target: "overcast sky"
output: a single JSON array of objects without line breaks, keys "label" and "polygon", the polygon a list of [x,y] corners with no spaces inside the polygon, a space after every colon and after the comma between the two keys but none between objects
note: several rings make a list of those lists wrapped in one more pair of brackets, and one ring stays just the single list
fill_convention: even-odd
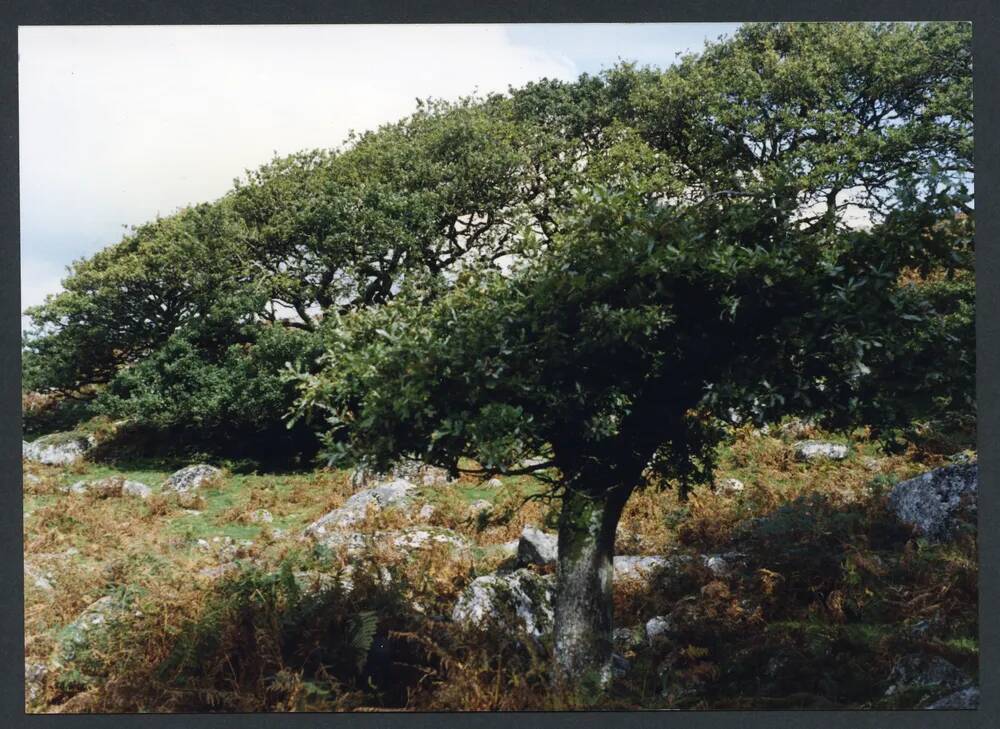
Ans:
[{"label": "overcast sky", "polygon": [[234,178],[279,154],[340,144],[351,129],[362,131],[412,112],[417,97],[453,98],[470,93],[498,91],[542,77],[573,79],[583,72],[595,73],[621,59],[662,66],[672,63],[679,52],[700,50],[706,40],[734,31],[736,24],[547,25],[28,27],[19,28],[19,89],[22,306],[31,306],[58,290],[68,264],[122,238],[123,227],[168,214],[187,204],[216,199],[228,190]]}]

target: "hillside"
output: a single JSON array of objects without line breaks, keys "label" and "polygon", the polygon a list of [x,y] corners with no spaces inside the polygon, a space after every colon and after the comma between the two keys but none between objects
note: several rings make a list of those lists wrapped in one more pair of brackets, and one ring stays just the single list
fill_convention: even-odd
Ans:
[{"label": "hillside", "polygon": [[[238,474],[220,470],[186,492],[164,487],[176,463],[94,463],[82,460],[51,467],[25,460],[26,708],[32,712],[337,710],[544,709],[586,705],[586,696],[559,696],[548,686],[549,609],[545,599],[555,564],[549,532],[559,504],[527,498],[543,490],[532,478],[506,478],[484,483],[465,477],[453,483],[436,470],[414,471],[366,507],[357,508],[383,481],[340,471]],[[796,459],[797,441],[838,439],[792,421],[765,433],[745,426],[721,454],[716,490],[697,490],[682,504],[672,490],[649,489],[633,496],[618,528],[615,565],[616,677],[609,695],[596,708],[910,708],[954,695],[967,702],[978,666],[976,537],[970,515],[944,541],[931,541],[897,519],[887,506],[892,484],[948,463],[928,452],[886,456],[858,430],[848,441],[845,459]],[[307,527],[334,510],[325,530]],[[501,587],[484,592],[499,569]],[[150,486],[122,488],[117,478]]]}]

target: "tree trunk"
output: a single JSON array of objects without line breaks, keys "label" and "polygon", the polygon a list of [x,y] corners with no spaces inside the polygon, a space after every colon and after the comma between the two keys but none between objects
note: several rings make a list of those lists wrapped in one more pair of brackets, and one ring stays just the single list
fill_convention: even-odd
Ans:
[{"label": "tree trunk", "polygon": [[614,538],[621,511],[632,488],[619,487],[594,494],[569,489],[564,497],[560,517],[558,548],[558,567],[554,633],[556,681],[569,690],[587,683],[603,688],[611,679],[612,639],[612,589]]}]

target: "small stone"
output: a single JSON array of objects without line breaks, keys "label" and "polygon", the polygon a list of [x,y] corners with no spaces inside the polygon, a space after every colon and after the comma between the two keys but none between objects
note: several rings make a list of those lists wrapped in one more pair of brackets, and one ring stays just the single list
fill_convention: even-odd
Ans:
[{"label": "small stone", "polygon": [[197,574],[202,577],[210,579],[217,579],[240,569],[239,564],[234,561],[228,561],[221,564],[199,570]]},{"label": "small stone", "polygon": [[451,483],[456,479],[452,479],[446,470],[441,468],[430,466],[425,466],[424,470],[419,474],[419,479],[423,486],[428,486],[439,485]]},{"label": "small stone", "polygon": [[933,628],[933,624],[930,620],[922,619],[913,623],[908,630],[911,636],[916,637],[921,637],[928,633]]},{"label": "small stone", "polygon": [[800,441],[794,445],[794,452],[797,459],[801,461],[836,460],[842,460],[846,458],[848,454],[848,447],[845,445],[820,441]]},{"label": "small stone", "polygon": [[722,493],[729,494],[739,493],[743,491],[745,487],[743,482],[741,480],[734,478],[727,478],[719,482],[719,487]]},{"label": "small stone", "polygon": [[122,485],[121,489],[122,495],[132,496],[143,499],[149,498],[152,494],[152,489],[145,484],[136,481],[126,480]]},{"label": "small stone", "polygon": [[396,480],[404,480],[412,482],[418,482],[426,486],[450,483],[454,481],[445,469],[430,465],[414,460],[406,460],[395,465],[390,471],[381,473],[372,471],[366,468],[359,468],[352,474],[351,482],[354,487],[367,487],[375,483]]},{"label": "small stone", "polygon": [[518,546],[518,558],[521,565],[535,564],[541,566],[555,564],[558,558],[558,539],[557,535],[547,533],[527,524],[522,531]]},{"label": "small stone", "polygon": [[[293,578],[297,586],[306,594],[316,594],[332,588],[338,584],[338,580],[332,575],[327,573],[315,571],[297,571],[293,573]],[[348,577],[340,579],[340,585],[348,591],[353,587]]]},{"label": "small stone", "polygon": [[617,653],[613,653],[611,657],[611,675],[617,678],[622,678],[627,674],[631,667],[630,662],[623,656]]},{"label": "small stone", "polygon": [[423,521],[427,521],[431,519],[436,511],[435,507],[431,504],[424,504],[417,513],[417,518]]},{"label": "small stone", "polygon": [[90,482],[87,486],[87,492],[98,498],[110,498],[121,497],[125,480],[122,476],[112,476],[105,478]]},{"label": "small stone", "polygon": [[470,513],[474,516],[478,516],[480,513],[489,512],[492,508],[492,503],[489,501],[484,499],[480,499],[470,503],[468,508]]},{"label": "small stone", "polygon": [[48,669],[46,665],[41,663],[31,663],[25,662],[24,666],[25,674],[25,689],[26,701],[29,705],[35,703],[40,697],[43,691],[48,673]]},{"label": "small stone", "polygon": [[657,616],[649,619],[644,626],[646,640],[651,643],[656,639],[669,633],[674,630],[673,622],[669,616]]},{"label": "small stone", "polygon": [[799,439],[806,438],[813,432],[816,427],[815,421],[807,419],[805,420],[794,418],[779,427],[779,434],[783,437],[791,439]]},{"label": "small stone", "polygon": [[484,486],[491,489],[500,488],[503,486],[503,482],[498,478],[495,477],[488,480],[484,483]]},{"label": "small stone", "polygon": [[724,558],[718,555],[702,555],[703,564],[716,576],[723,576],[729,573],[730,569],[728,564]]},{"label": "small stone", "polygon": [[789,658],[784,655],[778,655],[770,658],[764,670],[764,674],[770,678],[775,678],[781,675],[785,670],[789,664]]},{"label": "small stone", "polygon": [[953,464],[960,465],[969,465],[977,462],[976,452],[969,450],[964,450],[949,457],[949,461]]},{"label": "small stone", "polygon": [[643,641],[643,629],[636,627],[631,628],[625,627],[614,628],[612,635],[613,643],[624,650],[630,650],[639,647]]},{"label": "small stone", "polygon": [[689,561],[690,557],[682,556],[670,558],[658,556],[640,556],[622,555],[613,557],[614,581],[638,581],[647,582],[656,571],[669,568],[678,567],[685,562]]},{"label": "small stone", "polygon": [[112,498],[127,495],[137,496],[141,498],[147,498],[151,493],[151,488],[141,483],[127,480],[121,476],[112,476],[91,481],[77,481],[68,488],[69,492],[76,494],[88,494],[98,498]]},{"label": "small stone", "polygon": [[416,550],[429,547],[435,544],[441,544],[460,549],[466,549],[470,546],[465,539],[451,530],[440,528],[410,528],[398,531],[377,532],[372,536],[376,542],[389,542],[393,547],[403,550]]},{"label": "small stone", "polygon": [[32,581],[32,583],[36,588],[46,592],[52,592],[54,588],[50,580],[51,575],[43,573],[28,562],[23,562],[23,570],[24,576]]},{"label": "small stone", "polygon": [[180,493],[196,490],[206,483],[221,477],[221,470],[206,464],[198,464],[183,468],[173,474],[165,480],[162,487],[164,491],[172,491]]},{"label": "small stone", "polygon": [[250,521],[257,523],[273,523],[273,516],[267,509],[257,509],[250,514]]}]

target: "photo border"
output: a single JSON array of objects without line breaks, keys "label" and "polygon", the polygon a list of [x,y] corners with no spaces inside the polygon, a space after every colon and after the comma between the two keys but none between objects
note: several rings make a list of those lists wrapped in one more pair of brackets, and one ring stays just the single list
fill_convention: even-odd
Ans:
[{"label": "photo border", "polygon": [[[585,729],[609,726],[650,727],[683,723],[685,729],[728,727],[769,728],[822,726],[848,729],[922,726],[949,728],[1000,726],[998,657],[1000,622],[986,607],[1000,605],[1000,528],[982,529],[983,524],[1000,524],[997,503],[998,450],[983,447],[1000,439],[998,424],[1000,385],[989,373],[1000,372],[1000,321],[997,316],[1000,288],[998,143],[986,135],[1000,128],[997,87],[1000,76],[1000,13],[996,0],[843,0],[822,5],[806,0],[761,0],[751,4],[733,0],[681,0],[668,3],[640,0],[620,2],[492,0],[475,4],[453,0],[434,0],[421,5],[385,0],[353,0],[334,4],[312,0],[289,0],[279,3],[173,1],[162,5],[124,1],[12,0],[0,8],[0,225],[0,409],[0,556],[0,585],[5,586],[0,602],[0,725],[14,727],[111,727],[115,726],[186,727],[414,727],[439,729],[451,726],[499,729],[514,719],[534,726]],[[973,25],[976,146],[977,230],[977,403],[980,476],[979,504],[981,704],[978,711],[812,711],[802,710],[631,712],[397,713],[63,715],[23,713],[23,599],[20,410],[20,266],[18,194],[17,26],[24,25],[391,23],[638,22],[746,22],[771,20],[829,21],[860,20],[971,20]]]}]

